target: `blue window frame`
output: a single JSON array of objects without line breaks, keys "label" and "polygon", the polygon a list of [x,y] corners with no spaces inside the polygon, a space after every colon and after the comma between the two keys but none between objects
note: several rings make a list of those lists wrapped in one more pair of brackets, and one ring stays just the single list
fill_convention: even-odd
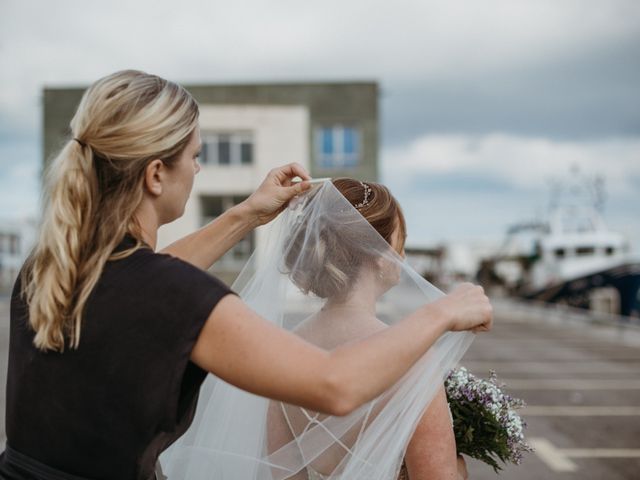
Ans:
[{"label": "blue window frame", "polygon": [[317,129],[316,134],[316,162],[318,167],[328,169],[354,168],[360,163],[360,130],[352,126],[334,125],[329,127],[324,126]]},{"label": "blue window frame", "polygon": [[334,150],[333,133],[333,129],[329,128],[321,128],[321,151],[323,156],[329,156],[333,154]]}]

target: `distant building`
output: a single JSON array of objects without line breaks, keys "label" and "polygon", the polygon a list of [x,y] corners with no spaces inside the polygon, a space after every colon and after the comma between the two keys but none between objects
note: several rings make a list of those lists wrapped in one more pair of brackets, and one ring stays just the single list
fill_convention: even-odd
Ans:
[{"label": "distant building", "polygon": [[10,221],[0,221],[0,296],[4,296],[11,293],[16,278],[24,261],[29,253],[34,244],[36,230],[34,221],[30,220],[14,220]]},{"label": "distant building", "polygon": [[[200,120],[203,146],[201,158],[202,170],[196,177],[192,194],[182,218],[159,229],[158,249],[208,223],[227,209],[247,198],[258,186],[271,168],[291,162],[300,162],[315,177],[349,176],[368,181],[378,181],[378,86],[374,81],[348,83],[312,83],[186,86],[201,106]],[[44,95],[44,162],[51,158],[69,136],[69,122],[80,100],[83,89],[45,88]],[[262,231],[258,229],[242,240],[214,266],[214,271],[230,280],[237,274],[261,239]]]}]

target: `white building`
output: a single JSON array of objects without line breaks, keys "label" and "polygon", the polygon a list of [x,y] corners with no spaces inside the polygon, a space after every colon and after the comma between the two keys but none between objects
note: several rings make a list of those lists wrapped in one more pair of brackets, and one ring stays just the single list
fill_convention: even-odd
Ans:
[{"label": "white building", "polygon": [[5,295],[10,294],[17,276],[23,263],[34,244],[35,240],[36,228],[35,221],[27,219],[13,220],[0,221],[0,295]]},{"label": "white building", "polygon": [[[213,85],[186,86],[199,104],[203,150],[200,160],[203,169],[196,176],[192,193],[181,218],[159,230],[158,250],[207,224],[229,208],[247,198],[259,185],[272,168],[293,162],[301,163],[315,177],[329,177],[348,176],[367,181],[378,181],[378,85],[374,82],[334,82],[330,83],[312,83]],[[52,157],[68,134],[68,125],[83,93],[83,89],[46,88],[44,92],[44,161]],[[255,248],[260,244],[264,229],[260,227],[241,241],[214,266],[213,270],[228,282],[232,281]]]},{"label": "white building", "polygon": [[[299,162],[309,170],[309,145],[307,133],[309,129],[309,112],[305,106],[215,106],[202,106],[200,117],[203,148],[200,160],[202,167],[195,179],[193,190],[182,217],[159,230],[158,245],[159,249],[205,225],[229,208],[247,198],[259,185],[273,167],[292,162]],[[217,273],[237,273],[242,267],[265,231],[259,229],[245,237],[216,264]]]}]

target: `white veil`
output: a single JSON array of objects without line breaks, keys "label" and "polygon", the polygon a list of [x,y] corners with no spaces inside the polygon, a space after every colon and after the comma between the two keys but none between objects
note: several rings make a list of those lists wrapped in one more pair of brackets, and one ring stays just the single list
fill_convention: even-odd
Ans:
[{"label": "white veil", "polygon": [[[474,335],[468,332],[448,332],[442,336],[399,382],[377,398],[345,416],[328,416],[250,394],[209,375],[202,387],[194,420],[190,430],[159,457],[163,472],[171,480],[233,480],[334,479],[391,480],[397,477],[411,435],[449,370],[455,366],[472,342]],[[232,287],[251,308],[276,325],[294,331],[307,340],[326,349],[366,336],[398,321],[421,306],[444,294],[415,272],[346,199],[329,180],[316,186],[290,203],[289,207],[269,227],[268,238],[252,256]]]}]

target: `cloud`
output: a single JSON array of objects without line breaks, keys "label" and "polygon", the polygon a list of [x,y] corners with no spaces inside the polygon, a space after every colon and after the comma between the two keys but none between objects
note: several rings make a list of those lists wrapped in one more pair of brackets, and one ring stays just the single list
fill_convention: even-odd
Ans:
[{"label": "cloud", "polygon": [[[640,1],[585,2],[581,0],[484,1],[432,0],[298,2],[293,0],[228,2],[205,0],[155,0],[96,2],[73,0],[31,3],[18,0],[3,0],[0,23],[0,213],[36,210],[42,86],[85,86],[104,75],[123,68],[140,68],[183,83],[373,79],[381,82],[382,176],[421,226],[409,229],[425,238],[487,234],[501,230],[503,223],[532,211],[550,174],[565,173],[572,162],[578,162],[586,173],[605,170],[611,201],[621,222],[639,217],[635,200],[639,189],[640,87]],[[8,160],[27,157],[32,167],[18,167]],[[426,220],[425,208],[435,207]]]},{"label": "cloud", "polygon": [[591,175],[604,174],[606,184],[619,196],[638,195],[638,183],[640,179],[640,137],[581,141],[555,141],[548,138],[536,138],[516,136],[504,132],[485,135],[448,134],[424,135],[404,146],[389,148],[383,151],[384,176],[395,184],[410,184],[417,178],[430,177],[434,183],[439,179],[456,177],[472,178],[477,182],[504,183],[505,188],[539,190],[547,187],[549,180],[555,177],[568,175],[572,166],[577,165],[583,173]]},{"label": "cloud", "polygon": [[385,148],[382,152],[382,180],[392,191],[402,206],[408,222],[408,245],[419,245],[450,241],[483,240],[498,244],[510,225],[524,221],[545,219],[549,206],[552,180],[568,180],[571,176],[571,166],[578,165],[581,175],[589,177],[599,174],[604,176],[606,192],[604,218],[609,227],[626,235],[636,252],[640,252],[640,206],[640,137],[584,141],[559,141],[541,137],[535,138],[512,135],[503,132],[485,135],[455,134],[423,135],[402,146]]},{"label": "cloud", "polygon": [[[38,123],[39,94],[43,85],[85,85],[106,74],[121,68],[141,68],[184,83],[194,82],[374,78],[391,94],[388,106],[391,140],[403,134],[392,126],[420,123],[403,141],[433,126],[432,117],[415,114],[406,122],[406,106],[434,103],[446,130],[460,131],[447,123],[447,112],[460,112],[451,119],[457,123],[469,116],[478,123],[495,121],[488,127],[502,129],[513,123],[512,113],[519,111],[536,119],[540,130],[548,117],[531,114],[536,104],[554,112],[565,104],[567,89],[579,93],[569,97],[580,105],[568,109],[578,129],[585,124],[583,103],[608,119],[638,96],[640,61],[635,53],[640,36],[640,4],[633,0],[598,2],[540,0],[521,2],[498,0],[471,2],[441,0],[384,2],[328,0],[320,3],[285,1],[227,2],[184,0],[177,9],[174,1],[101,2],[66,0],[39,3],[36,11],[28,1],[4,0],[0,28],[0,110],[11,115],[11,128],[34,129]],[[623,115],[628,128],[639,129],[636,111]],[[569,124],[564,116],[561,123],[550,125],[549,131]],[[540,88],[539,79],[552,79],[554,83]],[[614,101],[621,94],[627,102]],[[446,103],[438,102],[435,96],[443,97]],[[600,127],[604,120],[592,119]],[[614,121],[614,128],[626,127]],[[470,108],[460,110],[462,102]],[[584,71],[583,60],[590,66]]]},{"label": "cloud", "polygon": [[461,72],[458,78],[439,79],[425,78],[417,80],[416,84],[401,87],[393,83],[383,83],[382,109],[385,119],[384,125],[384,143],[398,144],[409,141],[425,132],[436,133],[461,132],[479,134],[503,131],[523,136],[550,137],[557,140],[572,140],[620,136],[639,136],[640,132],[640,61],[637,51],[640,38],[621,44],[602,44],[590,51],[566,58],[549,57],[546,63],[539,65],[532,64],[509,71],[491,70],[470,75]]},{"label": "cloud", "polygon": [[0,218],[12,218],[35,217],[37,213],[40,188],[39,174],[40,170],[40,150],[30,142],[15,142],[9,143],[5,142],[0,144]]}]

